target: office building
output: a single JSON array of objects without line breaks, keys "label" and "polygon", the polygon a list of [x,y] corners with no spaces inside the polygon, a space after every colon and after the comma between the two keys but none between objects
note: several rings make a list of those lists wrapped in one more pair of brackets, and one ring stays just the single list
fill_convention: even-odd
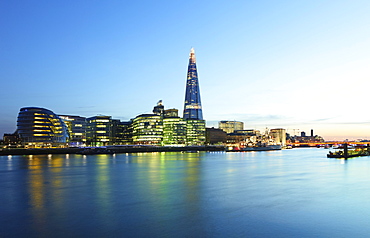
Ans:
[{"label": "office building", "polygon": [[206,143],[211,145],[222,144],[226,143],[227,137],[227,133],[221,129],[215,128],[211,127],[213,128],[206,128]]},{"label": "office building", "polygon": [[65,147],[69,137],[67,127],[60,117],[50,110],[44,108],[32,107],[25,107],[20,109],[18,116],[17,123],[17,133],[18,133],[23,145],[30,148],[35,147]]},{"label": "office building", "polygon": [[86,125],[86,144],[89,146],[104,146],[112,144],[112,120],[111,116],[95,116],[86,119],[87,124]]},{"label": "office building", "polygon": [[3,141],[4,145],[12,147],[16,147],[20,145],[21,144],[21,140],[18,133],[12,133],[14,134],[6,133],[3,136]]},{"label": "office building", "polygon": [[187,125],[185,120],[181,118],[177,117],[166,117],[164,118],[163,119],[163,145],[168,146],[182,146],[186,145],[186,141],[187,137],[186,130]]},{"label": "office building", "polygon": [[159,115],[153,114],[142,114],[133,119],[132,128],[133,144],[150,145],[156,145],[161,146],[163,139],[163,117]]},{"label": "office building", "polygon": [[189,146],[197,146],[204,145],[206,140],[206,131],[205,127],[206,125],[205,120],[190,119],[186,119],[186,145]]},{"label": "office building", "polygon": [[279,145],[284,146],[286,145],[286,130],[282,128],[277,128],[275,129],[271,129],[269,133],[271,137],[271,138],[275,143]]},{"label": "office building", "polygon": [[199,84],[198,79],[198,75],[196,65],[196,61],[194,49],[192,48],[190,52],[188,70],[187,74],[187,78],[185,98],[183,118],[186,119],[194,119],[203,120],[202,108],[201,104]]},{"label": "office building", "polygon": [[221,129],[227,133],[233,133],[238,130],[244,130],[244,123],[239,121],[220,121],[219,124],[219,129]]},{"label": "office building", "polygon": [[113,137],[112,144],[115,145],[128,145],[132,144],[132,121],[125,121],[113,120]]},{"label": "office building", "polygon": [[164,111],[164,117],[178,117],[178,109],[167,109],[165,110]]},{"label": "office building", "polygon": [[234,133],[243,134],[251,136],[255,136],[260,135],[260,131],[252,129],[248,129],[246,130],[235,130]]},{"label": "office building", "polygon": [[85,144],[86,142],[86,118],[84,117],[68,115],[58,115],[63,121],[66,125],[68,129],[69,135],[69,145],[72,146],[80,146]]}]

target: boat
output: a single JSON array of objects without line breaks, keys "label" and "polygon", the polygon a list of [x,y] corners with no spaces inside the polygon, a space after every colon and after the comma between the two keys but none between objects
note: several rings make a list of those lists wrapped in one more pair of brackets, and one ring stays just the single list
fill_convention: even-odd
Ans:
[{"label": "boat", "polygon": [[282,146],[280,145],[268,145],[264,146],[255,146],[239,147],[235,147],[227,148],[226,151],[229,152],[240,152],[257,151],[268,151],[281,150],[282,148]]},{"label": "boat", "polygon": [[248,147],[240,148],[240,151],[264,151],[281,150],[282,148],[282,146],[280,145],[268,145],[264,146],[258,146]]}]

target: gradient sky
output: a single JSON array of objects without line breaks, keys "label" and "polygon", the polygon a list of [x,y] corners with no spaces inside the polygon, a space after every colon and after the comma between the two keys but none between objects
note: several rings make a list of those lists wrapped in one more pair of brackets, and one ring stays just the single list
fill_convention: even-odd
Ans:
[{"label": "gradient sky", "polygon": [[293,0],[179,1],[162,0],[152,1],[52,1],[48,0],[28,1],[6,0],[0,2],[0,134],[15,132],[17,117],[20,107],[33,106],[48,108],[58,114],[66,114],[90,117],[99,114],[108,115],[125,121],[142,113],[149,113],[158,100],[162,100],[166,108],[178,108],[182,115],[189,50],[195,48],[203,109],[203,114],[208,126],[217,126],[219,120],[236,120],[245,122],[245,129],[286,128],[289,133],[312,130],[327,140],[353,138],[370,139],[370,113],[368,107],[370,83],[370,0],[321,0],[299,1]]}]

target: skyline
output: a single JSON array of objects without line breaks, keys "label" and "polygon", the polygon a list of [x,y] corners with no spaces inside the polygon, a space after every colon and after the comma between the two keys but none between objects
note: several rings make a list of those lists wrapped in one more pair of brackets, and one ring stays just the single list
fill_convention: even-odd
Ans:
[{"label": "skyline", "polygon": [[165,107],[183,110],[189,49],[193,47],[197,50],[197,62],[202,97],[203,115],[208,127],[217,127],[218,121],[225,120],[243,121],[246,129],[285,128],[292,134],[294,129],[308,132],[312,129],[327,140],[358,139],[370,139],[370,120],[365,108],[370,80],[370,46],[370,27],[370,3],[365,1],[312,1],[308,3],[291,1],[265,1],[255,2],[233,1],[226,3],[219,1],[186,2],[156,1],[129,2],[111,1],[107,3],[84,1],[75,2],[67,1],[62,3],[43,1],[32,3],[17,1],[2,1],[0,5],[0,50],[0,75],[2,87],[0,113],[0,134],[13,133],[16,128],[16,119],[20,108],[32,106],[47,108],[58,114],[78,115],[88,117],[100,114],[109,115],[120,120],[128,120],[140,114],[149,112],[158,100],[163,100]]}]

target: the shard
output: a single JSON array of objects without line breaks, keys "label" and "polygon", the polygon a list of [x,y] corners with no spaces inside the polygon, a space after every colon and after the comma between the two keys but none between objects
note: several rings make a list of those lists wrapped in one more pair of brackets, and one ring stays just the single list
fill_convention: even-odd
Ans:
[{"label": "the shard", "polygon": [[196,63],[195,53],[193,47],[190,52],[188,69],[187,78],[185,98],[183,118],[188,119],[194,119],[203,120],[201,101],[200,97],[200,93]]}]

